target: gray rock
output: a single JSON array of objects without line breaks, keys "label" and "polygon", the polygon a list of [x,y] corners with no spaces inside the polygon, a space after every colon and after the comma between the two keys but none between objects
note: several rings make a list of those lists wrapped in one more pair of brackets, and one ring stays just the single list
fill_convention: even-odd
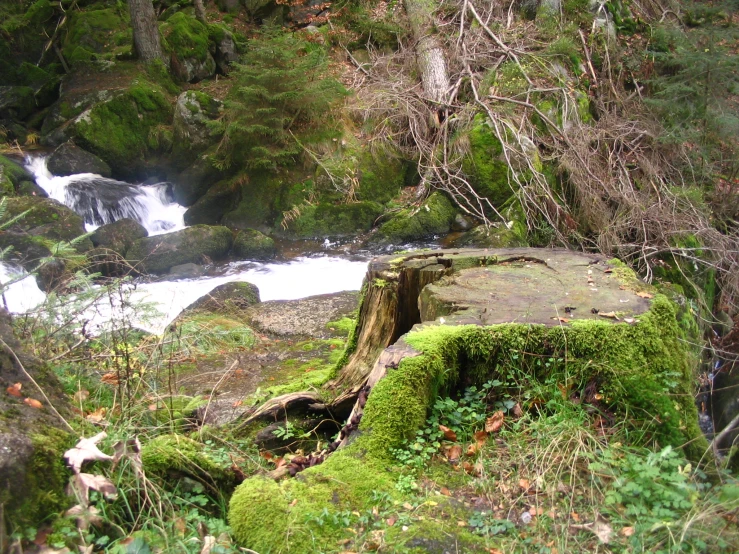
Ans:
[{"label": "gray rock", "polygon": [[243,310],[260,303],[260,295],[257,286],[251,283],[245,282],[231,282],[217,286],[208,293],[191,304],[182,312],[184,316],[194,311],[207,312],[230,312],[236,310]]},{"label": "gray rock", "polygon": [[200,156],[186,169],[179,174],[174,180],[173,185],[173,192],[175,201],[184,206],[191,206],[208,191],[211,186],[215,183],[222,180],[224,176],[224,172],[214,167],[205,156]]},{"label": "gray rock", "polygon": [[94,246],[106,248],[114,251],[124,257],[129,249],[137,239],[138,240],[148,236],[147,230],[139,223],[131,219],[125,218],[100,227],[94,231],[90,238]]},{"label": "gray rock", "polygon": [[213,137],[206,123],[218,117],[222,102],[205,94],[192,91],[186,91],[179,96],[175,106],[173,124],[173,128],[175,140],[173,144],[173,157],[184,159],[189,161],[215,143],[218,137]]},{"label": "gray rock", "polygon": [[224,258],[230,250],[233,240],[231,231],[227,227],[198,225],[170,233],[141,239],[134,242],[127,252],[126,259],[141,271],[160,274],[165,273],[175,266],[188,263],[207,263]]},{"label": "gray rock", "polygon": [[57,147],[48,160],[47,167],[52,174],[58,176],[67,176],[82,173],[91,173],[100,175],[104,177],[111,177],[111,169],[102,159],[71,143],[67,142]]},{"label": "gray rock", "polygon": [[277,250],[273,239],[254,229],[247,229],[238,233],[234,239],[233,254],[240,259],[259,260],[268,260],[272,259],[276,256]]},{"label": "gray rock", "polygon": [[23,86],[0,86],[0,119],[13,120],[23,120],[35,110],[36,104],[34,97],[34,91],[32,88]]},{"label": "gray rock", "polygon": [[204,274],[204,270],[203,266],[193,263],[187,263],[172,267],[168,274],[169,278],[174,279],[184,279],[200,277]]}]

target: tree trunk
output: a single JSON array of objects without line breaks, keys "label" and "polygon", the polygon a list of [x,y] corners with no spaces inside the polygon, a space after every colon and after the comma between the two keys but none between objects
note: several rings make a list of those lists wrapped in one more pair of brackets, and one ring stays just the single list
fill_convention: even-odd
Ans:
[{"label": "tree trunk", "polygon": [[424,90],[428,99],[436,103],[443,103],[450,88],[448,73],[443,49],[438,38],[434,33],[433,13],[436,3],[431,0],[404,0],[404,5],[410,21],[411,28],[416,44],[415,48],[418,66],[420,70]]},{"label": "tree trunk", "polygon": [[204,24],[207,24],[205,8],[204,4],[204,0],[194,0],[195,13],[197,20]]},{"label": "tree trunk", "polygon": [[135,51],[139,59],[147,63],[157,60],[165,61],[161,47],[157,20],[151,0],[128,0],[131,22],[133,30],[134,46]]}]

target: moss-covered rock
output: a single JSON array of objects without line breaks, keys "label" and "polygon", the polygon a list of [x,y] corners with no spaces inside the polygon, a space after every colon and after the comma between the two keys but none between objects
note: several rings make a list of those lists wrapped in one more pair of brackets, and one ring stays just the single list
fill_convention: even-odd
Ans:
[{"label": "moss-covered rock", "polygon": [[139,223],[133,220],[127,218],[123,218],[112,223],[104,225],[95,230],[90,237],[92,243],[96,248],[100,247],[112,250],[124,257],[134,242],[148,236],[147,230]]},{"label": "moss-covered rock", "polygon": [[240,183],[240,202],[222,217],[222,224],[234,230],[255,229],[269,233],[280,212],[281,199],[287,189],[291,189],[296,179],[292,173],[276,175],[264,172],[256,171],[247,175],[243,174],[236,177],[234,182]]},{"label": "moss-covered rock", "polygon": [[412,241],[431,238],[448,233],[454,221],[457,211],[447,197],[440,192],[434,192],[418,209],[405,209],[392,215],[390,219],[381,225],[370,239],[373,243],[388,244],[401,244]]},{"label": "moss-covered rock", "polygon": [[164,273],[174,266],[187,263],[222,259],[228,254],[233,240],[231,231],[227,228],[218,226],[197,225],[176,232],[140,239],[134,242],[126,254],[126,259],[141,271],[153,273]]},{"label": "moss-covered rock", "polygon": [[195,478],[206,483],[211,483],[220,487],[232,485],[235,477],[228,471],[222,467],[211,457],[205,453],[203,445],[182,435],[170,434],[156,437],[142,447],[141,458],[145,471],[164,477],[178,478],[184,475]]},{"label": "moss-covered rock", "polygon": [[32,113],[36,106],[33,89],[26,86],[0,86],[0,120],[13,120],[22,121]]},{"label": "moss-covered rock", "polygon": [[277,232],[291,238],[308,238],[341,237],[349,236],[368,231],[382,214],[384,210],[382,205],[371,201],[361,201],[345,204],[319,203],[315,205],[305,205],[299,208],[300,215],[293,220],[288,222],[287,228]]},{"label": "moss-covered rock", "polygon": [[263,260],[273,259],[277,252],[274,240],[260,232],[252,229],[245,229],[237,234],[234,240],[233,251],[233,255],[240,259]]},{"label": "moss-covered rock", "polygon": [[159,26],[164,40],[164,47],[170,54],[170,61],[172,70],[179,79],[186,82],[196,82],[211,76],[215,74],[216,64],[209,50],[209,37],[208,28],[196,19],[181,12],[177,12]]},{"label": "moss-covered rock", "polygon": [[[191,206],[208,192],[214,182],[217,186],[214,196],[218,196],[225,191],[225,185],[220,185],[226,175],[223,171],[213,166],[207,155],[201,155],[191,162],[189,166],[174,179],[174,197],[177,202],[186,206]],[[212,210],[211,202],[207,202],[203,207],[207,220],[216,211],[222,214],[223,210],[227,211],[234,208],[229,204],[217,206],[217,210]],[[203,221],[196,221],[194,214],[198,212],[200,208],[189,215],[192,218],[188,224],[200,223]]]},{"label": "moss-covered rock", "polygon": [[469,153],[463,163],[463,169],[470,179],[470,183],[478,194],[489,199],[494,206],[501,207],[513,194],[508,179],[509,173],[508,166],[502,158],[502,146],[490,127],[490,123],[485,115],[479,113],[474,119],[471,127],[466,136],[469,142]]},{"label": "moss-covered rock", "polygon": [[186,91],[179,96],[174,109],[173,130],[175,140],[173,145],[172,156],[177,159],[191,161],[196,156],[208,149],[218,138],[213,136],[207,123],[218,117],[222,103],[205,93],[197,91]]},{"label": "moss-covered rock", "polygon": [[241,195],[241,190],[237,183],[232,180],[222,180],[211,186],[184,214],[184,220],[187,225],[202,224],[208,224],[212,225],[220,223],[224,214],[237,206]]},{"label": "moss-covered rock", "polygon": [[256,285],[246,282],[233,282],[220,285],[185,308],[179,318],[185,318],[197,312],[230,313],[243,310],[260,303],[260,298],[259,291]]},{"label": "moss-covered rock", "polygon": [[[82,218],[70,209],[59,202],[50,198],[27,197],[8,198],[6,217],[11,218],[27,211],[29,212],[14,224],[12,228],[52,242],[65,241],[71,241],[85,234],[85,230]],[[83,252],[93,247],[91,241],[87,238],[76,243],[75,247],[79,252]]]},{"label": "moss-covered rock", "polygon": [[31,174],[17,162],[0,154],[0,196],[12,196],[20,187],[22,182],[33,181]]},{"label": "moss-covered rock", "polygon": [[78,65],[99,60],[112,60],[125,53],[130,54],[132,42],[132,32],[128,21],[129,17],[127,9],[106,8],[98,9],[73,10],[69,15],[69,20],[66,28],[67,32],[62,45],[62,52],[67,62],[74,67]]}]

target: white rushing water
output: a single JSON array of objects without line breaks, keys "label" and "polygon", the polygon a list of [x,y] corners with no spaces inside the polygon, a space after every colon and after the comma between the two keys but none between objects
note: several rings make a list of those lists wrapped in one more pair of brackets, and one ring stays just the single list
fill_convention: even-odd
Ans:
[{"label": "white rushing water", "polygon": [[[237,262],[229,265],[223,274],[213,277],[144,283],[129,285],[130,295],[127,302],[131,307],[127,317],[136,327],[158,334],[189,305],[219,285],[230,282],[250,282],[259,288],[261,301],[298,299],[309,296],[359,289],[366,271],[366,262],[326,256],[300,257],[286,263],[271,263]],[[28,276],[14,283],[2,294],[5,304],[11,313],[25,313],[43,305],[46,296],[38,287],[33,276]],[[112,318],[120,319],[120,306],[111,306],[110,298],[104,297],[79,314],[81,319],[89,320],[88,329],[101,328]],[[0,263],[0,283],[7,283],[25,274],[22,270]],[[145,302],[156,312],[148,315],[136,308]]]},{"label": "white rushing water", "polygon": [[61,177],[52,175],[48,170],[46,158],[27,156],[26,167],[34,176],[38,185],[52,198],[68,206],[84,219],[86,230],[91,231],[102,225],[124,218],[134,219],[143,225],[150,235],[154,235],[170,232],[184,228],[184,214],[187,209],[171,200],[168,190],[170,186],[167,182],[148,185],[134,185],[89,173]]}]

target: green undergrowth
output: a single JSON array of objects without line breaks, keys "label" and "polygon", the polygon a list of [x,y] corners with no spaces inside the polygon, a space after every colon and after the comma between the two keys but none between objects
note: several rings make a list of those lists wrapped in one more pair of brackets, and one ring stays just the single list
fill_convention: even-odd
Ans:
[{"label": "green undergrowth", "polygon": [[[301,472],[301,478],[265,488],[261,483],[248,480],[234,492],[229,518],[238,541],[260,551],[308,552],[324,549],[329,552],[345,536],[334,529],[309,530],[304,527],[305,511],[326,510],[332,518],[367,484],[365,474],[346,470],[356,465],[363,468],[373,465],[372,490],[394,496],[413,493],[407,477],[397,471],[397,450],[406,447],[427,420],[428,412],[439,396],[453,396],[459,388],[490,383],[485,397],[504,413],[517,404],[522,413],[540,418],[557,417],[585,427],[592,426],[596,416],[617,423],[622,444],[634,449],[669,449],[696,461],[706,452],[706,442],[700,432],[692,396],[691,354],[683,342],[674,305],[663,296],[656,296],[650,309],[633,325],[594,321],[575,322],[567,327],[508,324],[490,326],[426,327],[407,335],[405,341],[422,355],[404,360],[375,386],[366,405],[358,436],[347,448],[331,456],[323,465]],[[285,528],[253,530],[254,522],[266,503],[280,503]],[[335,480],[342,482],[341,502],[317,502],[321,498],[331,498]],[[347,509],[361,512],[369,505],[365,494]],[[476,411],[467,433],[484,419],[485,410]]]}]

